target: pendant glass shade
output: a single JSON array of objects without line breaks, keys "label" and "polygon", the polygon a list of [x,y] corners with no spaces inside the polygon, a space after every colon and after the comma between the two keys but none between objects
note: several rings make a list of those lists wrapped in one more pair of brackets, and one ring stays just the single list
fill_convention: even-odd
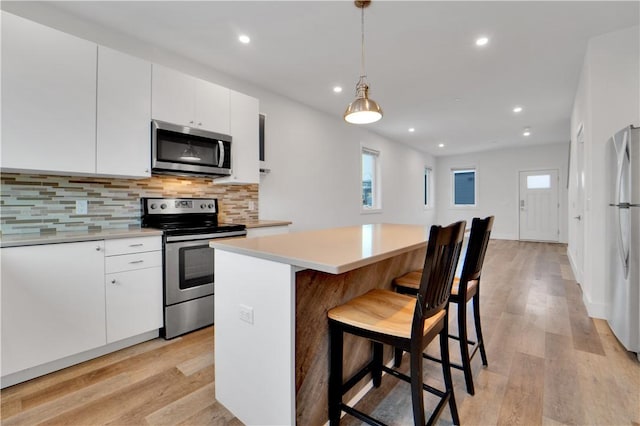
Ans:
[{"label": "pendant glass shade", "polygon": [[347,108],[344,114],[344,120],[353,124],[367,124],[375,122],[381,119],[383,115],[382,109],[377,102],[368,98],[368,86],[364,80],[364,77],[361,77],[356,89],[356,98]]}]

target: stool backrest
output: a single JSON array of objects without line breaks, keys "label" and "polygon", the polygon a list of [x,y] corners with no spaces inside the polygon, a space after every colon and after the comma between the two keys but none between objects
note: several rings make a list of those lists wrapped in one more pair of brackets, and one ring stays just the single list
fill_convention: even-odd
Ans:
[{"label": "stool backrest", "polygon": [[446,307],[451,291],[454,276],[461,250],[466,222],[460,221],[446,227],[436,226],[431,227],[420,286],[417,297],[412,326],[412,338],[422,337],[424,320],[430,317]]},{"label": "stool backrest", "polygon": [[481,275],[482,268],[490,236],[494,220],[494,216],[490,216],[483,219],[477,218],[473,218],[470,234],[460,281],[460,293],[466,289],[466,282],[473,280],[479,280]]}]

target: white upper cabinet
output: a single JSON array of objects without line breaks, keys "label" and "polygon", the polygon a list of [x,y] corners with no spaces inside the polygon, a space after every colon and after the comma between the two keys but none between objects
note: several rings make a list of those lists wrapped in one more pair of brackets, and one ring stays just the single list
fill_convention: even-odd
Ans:
[{"label": "white upper cabinet", "polygon": [[213,183],[255,184],[253,183],[259,183],[259,102],[256,98],[231,90],[230,93],[230,133],[232,137],[232,175],[224,178],[215,179]]},{"label": "white upper cabinet", "polygon": [[152,118],[158,120],[180,125],[199,128],[219,133],[229,134],[229,89],[179,72],[159,65],[153,64],[152,93]]},{"label": "white upper cabinet", "polygon": [[96,150],[95,140],[96,120],[96,44],[2,11],[2,130],[1,167],[6,170],[21,170],[67,172],[78,174],[95,172]]},{"label": "white upper cabinet", "polygon": [[199,79],[195,79],[195,107],[194,116],[197,127],[223,134],[230,134],[230,89]]},{"label": "white upper cabinet", "polygon": [[97,93],[96,172],[102,175],[108,175],[138,177],[150,177],[150,171],[151,72],[151,63],[99,45],[98,52]]}]

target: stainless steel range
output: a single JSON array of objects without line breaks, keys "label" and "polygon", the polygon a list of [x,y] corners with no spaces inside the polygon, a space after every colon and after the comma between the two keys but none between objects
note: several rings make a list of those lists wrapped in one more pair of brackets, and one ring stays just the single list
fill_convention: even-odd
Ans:
[{"label": "stainless steel range", "polygon": [[165,338],[169,339],[199,328],[213,324],[214,318],[214,249],[209,247],[209,240],[217,238],[240,237],[247,235],[244,225],[218,223],[218,208],[217,199],[186,198],[173,199],[161,198],[142,198],[142,226],[163,229],[164,267],[164,325],[163,334]]}]

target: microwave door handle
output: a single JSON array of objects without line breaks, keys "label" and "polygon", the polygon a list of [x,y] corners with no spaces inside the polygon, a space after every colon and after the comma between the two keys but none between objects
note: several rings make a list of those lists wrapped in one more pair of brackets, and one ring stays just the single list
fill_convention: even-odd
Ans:
[{"label": "microwave door handle", "polygon": [[222,168],[224,164],[225,150],[224,146],[224,142],[220,140],[218,140],[218,168]]}]

